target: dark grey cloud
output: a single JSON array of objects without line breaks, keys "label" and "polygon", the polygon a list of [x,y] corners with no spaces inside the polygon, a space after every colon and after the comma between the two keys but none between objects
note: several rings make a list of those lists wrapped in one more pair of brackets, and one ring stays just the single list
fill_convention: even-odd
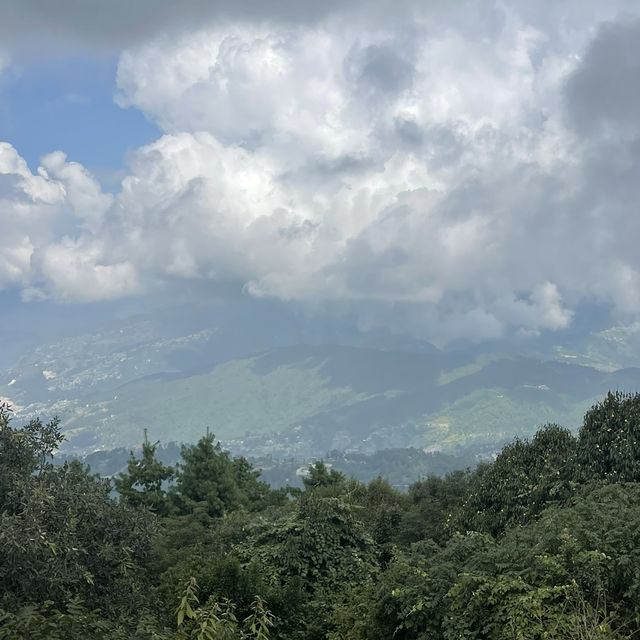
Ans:
[{"label": "dark grey cloud", "polygon": [[421,146],[424,138],[423,132],[418,124],[412,119],[399,117],[394,120],[394,130],[399,140],[410,147],[417,147]]},{"label": "dark grey cloud", "polygon": [[[317,22],[336,12],[343,14],[360,14],[364,11],[368,21],[403,19],[410,20],[413,14],[423,12],[419,5],[410,0],[400,0],[392,6],[382,1],[350,0],[346,3],[340,0],[220,0],[47,0],[4,0],[0,7],[0,36],[5,46],[23,48],[27,46],[49,46],[53,43],[64,50],[72,50],[80,45],[86,48],[121,48],[155,36],[160,33],[186,30],[226,21],[267,22],[292,25]],[[430,0],[431,11],[447,4],[442,0]]]},{"label": "dark grey cloud", "polygon": [[640,133],[640,19],[629,19],[602,25],[577,68],[567,82],[566,91],[570,123],[579,130],[584,132],[605,128]]},{"label": "dark grey cloud", "polygon": [[260,0],[131,0],[59,0],[52,2],[45,0],[5,0],[0,8],[0,35],[5,41],[14,42],[28,34],[32,37],[41,37],[57,40],[70,40],[85,44],[121,47],[129,45],[140,39],[152,36],[159,31],[196,27],[216,19],[236,19],[240,18],[288,20],[293,21],[317,19],[341,4],[335,0],[326,0],[322,2],[310,2],[295,0],[274,0],[267,2]]},{"label": "dark grey cloud", "polygon": [[339,26],[347,24],[359,25],[363,32],[403,24],[403,31],[408,34],[415,24],[428,20],[436,24],[443,19],[450,21],[455,28],[467,34],[476,33],[480,29],[495,36],[504,25],[505,11],[492,0],[460,0],[453,5],[449,0],[396,0],[392,3],[385,0],[230,0],[4,0],[0,5],[0,49],[43,52],[78,53],[78,49],[111,52],[140,43],[166,33],[173,34],[209,26],[242,22],[263,23],[292,27],[317,24],[325,20]]},{"label": "dark grey cloud", "polygon": [[351,52],[345,61],[345,70],[348,79],[356,84],[360,90],[385,93],[396,94],[401,91],[410,88],[412,81],[414,70],[413,64],[404,58],[401,51],[396,50],[389,43],[379,45],[370,45],[362,49],[357,48]]}]

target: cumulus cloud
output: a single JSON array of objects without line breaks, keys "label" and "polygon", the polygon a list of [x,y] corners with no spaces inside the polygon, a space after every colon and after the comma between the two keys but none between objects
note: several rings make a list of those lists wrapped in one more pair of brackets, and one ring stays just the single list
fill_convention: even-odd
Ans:
[{"label": "cumulus cloud", "polygon": [[[84,300],[109,298],[114,290],[113,285],[106,282],[110,274],[119,274],[118,265],[109,264],[99,265],[100,253],[102,218],[110,208],[112,196],[102,193],[99,186],[82,166],[68,162],[60,151],[44,157],[36,175],[32,174],[26,163],[9,143],[0,143],[0,283],[0,289],[18,284],[24,288],[27,297],[39,297],[49,294],[60,299],[75,299]],[[126,293],[125,289],[118,289],[115,295]]]},{"label": "cumulus cloud", "polygon": [[45,157],[34,175],[10,145],[0,146],[0,223],[9,230],[0,237],[0,287],[21,286],[26,296],[73,300],[113,299],[194,280],[232,282],[247,295],[279,298],[309,305],[335,305],[359,316],[363,325],[384,324],[425,337],[496,337],[513,328],[525,334],[570,327],[575,309],[583,301],[605,302],[624,315],[640,316],[640,260],[637,255],[640,147],[634,90],[640,39],[636,19],[620,17],[629,3],[592,3],[586,18],[583,3],[553,3],[532,12],[531,3],[408,3],[392,18],[381,3],[367,11],[330,5],[292,20],[251,9],[172,35],[158,34],[123,50],[118,67],[119,104],[140,109],[166,132],[158,141],[132,152],[120,193],[108,195],[85,169],[58,152]]},{"label": "cumulus cloud", "polygon": [[57,209],[65,197],[60,185],[52,183],[42,176],[31,174],[25,162],[11,145],[4,143],[0,144],[0,288],[28,283],[30,276],[30,261],[34,248],[34,243],[46,244],[54,239],[54,235],[48,230],[51,217],[55,215]]}]

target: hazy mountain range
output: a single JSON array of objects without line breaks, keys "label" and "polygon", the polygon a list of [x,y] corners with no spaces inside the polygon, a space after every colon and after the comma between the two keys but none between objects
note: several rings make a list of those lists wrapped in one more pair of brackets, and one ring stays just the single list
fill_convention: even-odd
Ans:
[{"label": "hazy mountain range", "polygon": [[[168,332],[167,323],[145,315],[111,324],[107,329],[72,335],[33,348],[0,374],[0,396],[14,404],[18,419],[58,414],[67,434],[66,450],[82,453],[105,448],[137,445],[146,426],[152,439],[164,441],[194,441],[209,427],[228,447],[248,455],[314,456],[333,449],[366,452],[392,447],[413,446],[423,449],[453,451],[462,446],[504,441],[518,435],[528,435],[545,422],[557,422],[576,429],[585,410],[609,389],[640,390],[640,369],[634,367],[638,330],[631,326],[590,333],[571,349],[557,345],[497,343],[440,350],[425,343],[391,345],[383,349],[360,345],[336,344],[287,344],[286,330],[282,332],[282,346],[260,350],[260,341],[242,342],[243,327],[229,317],[222,326],[203,328],[181,335],[177,324]],[[290,334],[291,342],[305,336]]]}]

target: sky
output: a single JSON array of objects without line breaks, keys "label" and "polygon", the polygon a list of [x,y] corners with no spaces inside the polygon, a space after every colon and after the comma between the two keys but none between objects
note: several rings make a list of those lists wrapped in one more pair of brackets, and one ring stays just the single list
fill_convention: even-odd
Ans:
[{"label": "sky", "polygon": [[585,308],[606,308],[613,324],[640,321],[640,6],[635,0],[497,1],[309,1],[101,0],[6,0],[0,9],[0,300],[18,316],[95,313],[95,306],[187,297],[238,300],[259,312],[265,299],[307,314],[333,314],[365,330],[387,330],[442,344],[459,339],[481,340],[562,332],[584,323]]}]

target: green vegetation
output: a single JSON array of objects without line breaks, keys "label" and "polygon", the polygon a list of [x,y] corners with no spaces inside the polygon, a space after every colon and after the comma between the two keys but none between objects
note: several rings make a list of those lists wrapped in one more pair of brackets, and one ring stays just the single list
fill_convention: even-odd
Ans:
[{"label": "green vegetation", "polygon": [[[97,403],[92,420],[98,420],[107,427],[112,443],[127,442],[126,431],[144,422],[155,437],[167,440],[179,433],[184,441],[196,441],[202,424],[214,426],[218,436],[225,439],[247,432],[274,431],[274,425],[290,425],[325,409],[335,402],[348,403],[355,400],[354,395],[349,389],[327,387],[325,380],[315,368],[283,366],[259,376],[253,369],[255,358],[231,361],[214,368],[211,372],[187,377],[159,376],[135,381],[118,389],[115,400]],[[73,421],[82,426],[87,423],[87,415],[83,414]]]},{"label": "green vegetation", "polygon": [[474,443],[483,444],[510,439],[517,433],[533,435],[539,426],[553,420],[560,420],[566,425],[577,426],[586,410],[595,402],[594,398],[579,400],[566,396],[555,398],[550,403],[545,390],[533,389],[524,389],[525,393],[511,393],[503,388],[477,389],[451,403],[440,407],[438,413],[425,415],[417,424],[416,434],[413,444],[417,447],[436,444],[450,450],[457,446],[471,447]]},{"label": "green vegetation", "polygon": [[512,441],[491,461],[474,468],[425,477],[401,493],[381,477],[363,483],[320,461],[310,467],[302,488],[271,489],[247,460],[230,456],[209,432],[195,444],[182,446],[180,462],[174,466],[159,460],[160,446],[145,439],[139,456],[131,455],[113,487],[76,460],[53,466],[50,457],[61,440],[58,420],[15,428],[7,405],[0,409],[0,640],[34,639],[165,640],[201,639],[394,640],[630,639],[640,634],[640,395],[611,394],[588,410],[578,435],[556,425],[546,425],[530,439]]},{"label": "green vegetation", "polygon": [[576,431],[586,410],[608,389],[640,390],[640,369],[601,370],[590,366],[576,366],[577,360],[563,352],[562,362],[549,360],[549,354],[529,354],[526,358],[513,351],[485,353],[472,349],[418,353],[328,345],[282,347],[249,357],[223,361],[213,357],[211,331],[165,341],[150,340],[143,334],[94,337],[93,344],[79,338],[40,348],[14,369],[0,373],[0,398],[9,399],[24,421],[41,414],[60,415],[65,429],[64,452],[81,456],[124,447],[126,451],[140,443],[141,427],[147,427],[150,441],[195,443],[208,425],[226,447],[240,455],[281,459],[314,460],[333,450],[372,454],[379,450],[412,447],[458,454],[461,448],[493,446],[517,436],[533,436],[539,426],[552,420]]}]

